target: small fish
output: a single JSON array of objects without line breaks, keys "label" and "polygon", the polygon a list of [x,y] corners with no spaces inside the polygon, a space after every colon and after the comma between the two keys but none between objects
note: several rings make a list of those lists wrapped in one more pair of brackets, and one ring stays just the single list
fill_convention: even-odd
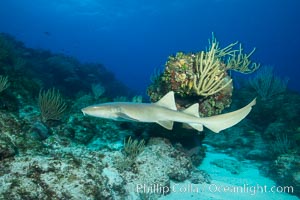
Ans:
[{"label": "small fish", "polygon": [[51,33],[47,31],[43,32],[45,34],[43,35],[50,36],[51,36]]}]

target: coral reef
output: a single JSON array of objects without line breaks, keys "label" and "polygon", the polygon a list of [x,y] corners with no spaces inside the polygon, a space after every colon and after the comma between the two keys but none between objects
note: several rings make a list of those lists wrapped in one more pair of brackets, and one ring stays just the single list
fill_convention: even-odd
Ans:
[{"label": "coral reef", "polygon": [[153,102],[159,100],[163,95],[172,90],[176,95],[176,101],[178,109],[183,109],[194,103],[199,103],[199,110],[200,116],[205,116],[205,117],[219,114],[226,108],[230,106],[233,89],[232,79],[228,74],[229,69],[243,73],[251,73],[258,69],[260,65],[252,62],[248,59],[253,53],[255,49],[249,54],[243,54],[241,44],[238,49],[233,49],[237,43],[233,43],[223,48],[219,48],[219,42],[213,37],[211,41],[208,50],[195,53],[187,53],[179,52],[174,56],[169,56],[163,72],[155,75],[152,78],[152,83],[148,88],[147,92]]},{"label": "coral reef", "polygon": [[249,80],[250,85],[254,88],[257,93],[262,100],[270,100],[273,96],[277,95],[286,91],[288,82],[288,78],[281,78],[275,75],[273,71],[273,67],[269,66],[263,66],[258,72],[255,77],[254,77],[250,79]]},{"label": "coral reef", "polygon": [[[214,177],[197,167],[206,164],[204,157],[210,153],[205,151],[212,146],[216,150],[234,156],[237,160],[215,160],[213,164],[237,175],[240,171],[239,162],[256,163],[264,174],[271,177],[280,185],[293,185],[297,195],[299,195],[300,94],[287,90],[283,93],[277,93],[267,100],[260,98],[249,117],[237,125],[219,134],[210,134],[209,130],[196,134],[193,130],[187,129],[176,122],[173,132],[167,131],[156,125],[120,122],[84,117],[79,109],[92,104],[110,101],[142,101],[141,96],[136,96],[116,79],[104,66],[97,64],[82,64],[74,58],[45,51],[26,48],[23,44],[4,34],[0,35],[0,199],[133,199],[153,199],[162,198],[170,192],[159,191],[152,193],[144,191],[144,186],[168,186],[179,183],[208,184],[212,183]],[[196,53],[178,53],[168,59],[165,70],[153,78],[153,82],[147,90],[153,102],[170,90],[175,90],[178,109],[182,109],[195,102],[199,102],[201,116],[209,116],[219,113],[231,104],[232,111],[242,106],[257,92],[249,83],[233,94],[232,81],[228,70],[250,73],[257,69],[259,65],[248,60],[254,51],[249,54],[243,54],[241,46],[237,49],[232,48],[238,43],[233,43],[222,49],[214,38],[208,50]],[[62,98],[44,106],[53,109],[58,102],[62,103],[65,115],[41,118],[42,112],[39,105],[39,96],[45,96],[49,88],[50,99],[57,99],[55,91],[59,91]],[[212,67],[205,73],[206,65]],[[207,73],[204,78],[200,75]]]},{"label": "coral reef", "polygon": [[11,89],[12,90],[17,90],[24,100],[30,102],[32,97],[36,97],[40,90],[41,89],[48,89],[54,87],[59,90],[62,94],[68,98],[75,98],[87,93],[92,93],[92,85],[100,84],[104,87],[108,97],[113,98],[118,95],[133,95],[132,91],[115,79],[114,75],[110,72],[101,64],[81,63],[74,58],[66,56],[62,54],[55,54],[48,51],[38,50],[27,48],[20,42],[17,41],[12,37],[6,34],[0,33],[0,74],[4,77],[8,77]]},{"label": "coral reef", "polygon": [[[140,154],[131,162],[130,161],[130,166],[123,166],[120,168],[120,164],[124,165],[128,165],[128,162],[122,162],[122,157],[127,156],[125,155],[116,154],[117,159],[115,165],[120,172],[122,176],[126,183],[125,187],[130,191],[129,194],[136,198],[139,193],[145,193],[142,189],[138,190],[138,186],[146,185],[148,189],[158,183],[162,187],[166,186],[170,186],[170,181],[182,181],[186,180],[190,178],[190,174],[193,169],[192,163],[189,157],[183,152],[179,151],[173,147],[171,143],[167,140],[162,138],[151,138],[148,142],[146,146]],[[160,196],[163,194],[158,192],[156,195]]]},{"label": "coral reef", "polygon": [[294,191],[296,195],[300,195],[300,173],[299,169],[300,163],[300,156],[296,154],[282,154],[273,162],[271,166],[270,175],[277,181],[279,185],[290,185],[294,187]]},{"label": "coral reef", "polygon": [[57,153],[55,156],[37,155],[18,156],[13,160],[7,159],[2,161],[0,172],[1,185],[0,198],[5,199],[76,199],[107,199],[111,198],[111,194],[109,192],[105,193],[106,185],[106,178],[101,175],[101,172],[103,168],[99,154],[94,154],[81,152],[76,148],[72,148],[72,153],[64,152]]},{"label": "coral reef", "polygon": [[[81,64],[76,59],[43,51],[26,48],[9,36],[1,34],[0,67],[2,91],[0,97],[1,106],[0,125],[0,180],[1,184],[0,193],[0,199],[122,199],[127,198],[138,199],[147,194],[139,193],[135,190],[137,184],[141,184],[143,180],[147,180],[149,184],[156,183],[167,185],[173,180],[182,181],[188,179],[194,168],[190,155],[177,149],[167,139],[146,137],[147,143],[136,143],[136,139],[129,140],[125,138],[146,135],[147,125],[129,124],[85,117],[80,113],[80,109],[91,104],[108,101],[119,98],[117,95],[124,95],[125,100],[132,97],[134,101],[142,101],[142,97],[130,95],[131,91],[114,79],[112,74],[106,70],[103,66],[94,64]],[[159,166],[162,171],[158,173],[154,165]],[[123,140],[127,141],[124,146]]]},{"label": "coral reef", "polygon": [[[120,164],[129,164],[120,162],[122,157],[129,156],[121,153],[118,149],[114,150],[98,151],[91,150],[88,146],[76,144],[69,139],[56,135],[51,136],[44,140],[28,147],[25,153],[23,149],[19,155],[13,158],[16,153],[15,148],[22,149],[18,142],[16,146],[7,142],[4,147],[2,141],[7,141],[4,134],[0,140],[1,153],[0,182],[4,183],[0,190],[0,198],[7,199],[22,199],[26,198],[35,199],[62,199],[66,198],[73,199],[121,199],[125,198],[139,199],[140,193],[144,192],[137,189],[140,184],[154,185],[152,184],[169,185],[171,180],[182,181],[189,179],[193,168],[190,158],[184,153],[176,150],[168,140],[160,138],[153,138],[149,140],[147,144],[137,156],[131,157],[132,161],[129,167],[120,168]],[[194,180],[197,176],[198,181],[208,181],[207,174],[198,172],[192,176]],[[33,153],[34,148],[41,148],[38,143],[43,144],[44,148],[38,152]],[[163,194],[157,193],[157,197]],[[19,137],[14,139],[18,141]]]}]

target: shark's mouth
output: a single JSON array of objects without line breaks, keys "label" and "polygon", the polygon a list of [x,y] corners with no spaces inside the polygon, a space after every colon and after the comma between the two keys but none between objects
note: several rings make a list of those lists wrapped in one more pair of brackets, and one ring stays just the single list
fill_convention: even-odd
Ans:
[{"label": "shark's mouth", "polygon": [[84,109],[81,110],[84,116],[88,115],[82,110]]}]

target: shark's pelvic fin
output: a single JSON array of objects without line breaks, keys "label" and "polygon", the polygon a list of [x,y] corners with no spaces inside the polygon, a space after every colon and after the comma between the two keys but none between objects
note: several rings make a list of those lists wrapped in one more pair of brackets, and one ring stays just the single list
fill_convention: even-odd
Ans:
[{"label": "shark's pelvic fin", "polygon": [[198,131],[203,131],[203,125],[202,124],[194,123],[188,123],[187,125],[197,130]]},{"label": "shark's pelvic fin", "polygon": [[175,102],[174,93],[175,92],[171,91],[169,92],[158,101],[155,104],[160,106],[168,108],[172,110],[177,110],[177,108]]},{"label": "shark's pelvic fin", "polygon": [[173,121],[157,121],[158,124],[169,130],[172,130],[173,128]]},{"label": "shark's pelvic fin", "polygon": [[200,118],[201,123],[206,127],[211,130],[217,133],[220,132],[220,131],[233,126],[239,122],[243,119],[248,115],[252,108],[256,103],[256,98],[249,103],[249,104],[242,108],[238,110],[224,114],[213,116],[212,117]]}]

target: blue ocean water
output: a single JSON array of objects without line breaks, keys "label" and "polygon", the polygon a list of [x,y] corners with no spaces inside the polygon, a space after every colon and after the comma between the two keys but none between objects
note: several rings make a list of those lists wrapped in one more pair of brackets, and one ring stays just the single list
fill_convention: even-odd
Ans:
[{"label": "blue ocean water", "polygon": [[17,39],[24,42],[28,47],[46,49],[56,53],[62,53],[73,56],[84,62],[96,62],[101,63],[114,73],[117,77],[128,86],[143,94],[150,82],[150,77],[155,68],[162,68],[166,61],[168,56],[174,54],[179,51],[192,52],[203,50],[207,45],[207,40],[213,31],[223,46],[235,41],[239,41],[243,44],[246,51],[251,51],[253,47],[258,48],[251,59],[264,65],[273,65],[278,75],[290,77],[289,87],[294,90],[300,91],[299,74],[300,18],[298,10],[300,4],[299,0],[267,0],[263,1],[257,0],[190,0],[186,1],[174,0],[162,1],[158,0],[148,1],[130,0],[126,1],[82,0],[34,0],[30,1],[12,0],[2,0],[0,4],[0,32],[12,34]]}]

